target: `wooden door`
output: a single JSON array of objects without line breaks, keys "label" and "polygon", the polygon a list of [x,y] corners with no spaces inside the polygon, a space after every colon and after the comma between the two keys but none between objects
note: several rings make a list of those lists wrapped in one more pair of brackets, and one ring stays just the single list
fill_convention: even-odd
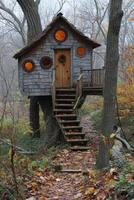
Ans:
[{"label": "wooden door", "polygon": [[59,88],[67,88],[71,87],[71,54],[69,49],[58,49],[56,50],[55,51],[55,67],[56,71],[55,73],[56,87]]}]

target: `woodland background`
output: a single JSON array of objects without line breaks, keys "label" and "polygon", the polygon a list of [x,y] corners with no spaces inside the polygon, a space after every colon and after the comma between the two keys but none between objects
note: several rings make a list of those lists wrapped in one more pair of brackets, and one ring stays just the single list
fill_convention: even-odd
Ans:
[{"label": "woodland background", "polygon": [[[29,100],[20,94],[18,86],[17,66],[17,62],[13,59],[13,55],[27,43],[27,29],[26,20],[16,0],[0,0],[0,162],[1,171],[0,174],[1,178],[0,183],[0,196],[5,194],[11,197],[11,199],[16,199],[14,198],[16,191],[18,194],[18,186],[17,181],[23,182],[23,175],[26,173],[27,167],[32,175],[34,168],[48,166],[50,165],[51,156],[58,150],[54,147],[48,151],[44,145],[45,135],[45,124],[43,120],[43,115],[40,111],[42,139],[31,139],[30,135],[31,131],[29,124]],[[106,47],[106,41],[108,26],[108,21],[109,7],[108,0],[84,0],[80,1],[74,0],[63,0],[51,1],[47,4],[43,1],[37,1],[42,22],[43,29],[47,25],[58,12],[62,11],[67,19],[88,36],[97,41],[103,45],[94,52],[94,58],[93,62],[94,68],[99,68],[104,66],[105,53]],[[134,147],[134,66],[134,4],[133,0],[125,0],[123,3],[123,8],[124,14],[121,25],[119,49],[120,55],[118,78],[117,113],[118,111],[119,122],[117,118],[117,123],[120,122],[126,137],[130,144]],[[101,127],[101,119],[103,98],[99,97],[88,97],[80,111],[80,117],[86,116],[90,115],[98,132]],[[43,153],[45,152],[45,157],[42,157],[41,163],[37,162],[37,157]],[[16,166],[22,167],[21,172],[14,173]],[[122,185],[127,183],[122,177]],[[13,184],[13,189],[9,189],[9,184]],[[31,155],[33,152],[38,154],[32,157]],[[25,193],[23,186],[20,192]],[[132,170],[128,169],[128,174],[132,172]],[[3,199],[7,199],[3,195]],[[19,154],[15,152],[21,152]]]}]

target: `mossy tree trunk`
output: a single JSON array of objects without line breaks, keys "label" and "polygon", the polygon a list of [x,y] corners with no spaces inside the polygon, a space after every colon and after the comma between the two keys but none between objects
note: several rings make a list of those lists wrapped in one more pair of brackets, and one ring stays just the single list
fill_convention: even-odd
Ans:
[{"label": "mossy tree trunk", "polygon": [[102,131],[103,135],[100,142],[99,148],[99,152],[97,160],[97,168],[104,168],[108,166],[109,165],[110,153],[110,134],[111,134],[113,130],[113,126],[115,122],[115,107],[116,99],[117,79],[118,71],[119,51],[118,47],[119,41],[119,33],[123,14],[122,7],[122,0],[111,0],[110,4],[109,25],[107,37],[107,46],[106,50],[105,67],[106,70],[105,75],[104,97],[103,115],[102,124]]}]

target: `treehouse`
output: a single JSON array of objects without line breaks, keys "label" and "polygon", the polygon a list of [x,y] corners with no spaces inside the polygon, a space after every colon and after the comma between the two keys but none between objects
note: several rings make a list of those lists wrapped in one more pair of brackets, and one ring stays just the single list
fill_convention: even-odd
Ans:
[{"label": "treehouse", "polygon": [[77,117],[76,110],[78,106],[82,99],[84,99],[86,95],[102,95],[103,87],[103,83],[104,73],[102,69],[93,69],[92,61],[93,50],[101,45],[87,37],[83,33],[76,29],[74,25],[69,22],[60,12],[46,28],[42,33],[39,38],[32,43],[25,47],[16,54],[15,54],[14,58],[18,59],[19,86],[22,94],[29,96],[52,96],[53,100],[54,113],[56,118],[63,133],[66,139],[73,147],[73,149],[75,145],[85,145],[88,141],[83,137],[85,136],[82,132],[82,127],[80,127],[80,123]]}]

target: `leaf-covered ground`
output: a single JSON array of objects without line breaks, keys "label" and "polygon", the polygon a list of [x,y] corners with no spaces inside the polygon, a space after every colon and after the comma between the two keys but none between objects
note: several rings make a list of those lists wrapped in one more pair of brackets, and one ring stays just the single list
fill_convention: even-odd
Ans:
[{"label": "leaf-covered ground", "polygon": [[[44,170],[40,170],[36,169],[33,176],[32,180],[28,180],[26,184],[28,190],[27,199],[34,200],[83,200],[81,199],[90,200],[98,200],[113,199],[117,199],[117,196],[115,196],[115,183],[120,180],[116,169],[112,168],[108,171],[99,172],[95,170],[95,163],[97,146],[99,138],[99,134],[95,131],[92,123],[90,117],[83,117],[82,124],[84,131],[89,139],[89,144],[90,150],[83,152],[78,152],[80,151],[74,152],[66,148],[65,148],[58,152],[56,156],[52,159],[51,168],[45,168]],[[78,173],[54,172],[54,166],[64,169],[82,170]],[[128,182],[133,180],[133,175],[129,174],[128,178]],[[122,196],[118,198],[120,200],[126,199],[126,196]]]}]

